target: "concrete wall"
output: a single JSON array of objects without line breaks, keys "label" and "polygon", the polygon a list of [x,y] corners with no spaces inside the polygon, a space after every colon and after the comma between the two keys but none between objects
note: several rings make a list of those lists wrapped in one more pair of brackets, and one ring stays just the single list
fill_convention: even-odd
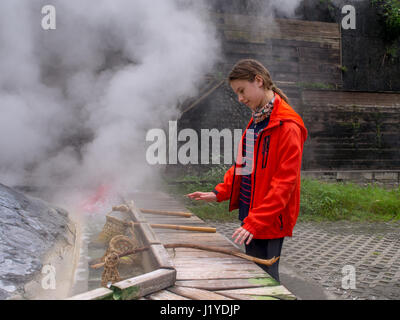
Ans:
[{"label": "concrete wall", "polygon": [[309,178],[316,179],[328,182],[351,182],[356,183],[361,185],[372,184],[380,186],[391,187],[400,187],[400,171],[372,171],[357,170],[353,171],[349,170],[345,171],[325,171],[321,170],[317,171],[308,171],[302,171],[301,175],[303,179],[304,178]]}]

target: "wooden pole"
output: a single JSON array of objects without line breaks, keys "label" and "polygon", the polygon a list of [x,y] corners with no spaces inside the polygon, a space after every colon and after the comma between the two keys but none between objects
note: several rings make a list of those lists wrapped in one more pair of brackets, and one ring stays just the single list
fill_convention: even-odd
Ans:
[{"label": "wooden pole", "polygon": [[238,251],[234,251],[222,248],[217,247],[213,247],[201,245],[193,244],[174,243],[170,244],[165,244],[164,247],[167,248],[191,248],[195,249],[208,251],[231,255],[263,265],[270,266],[276,262],[279,258],[279,255],[278,257],[274,257],[270,259],[262,259],[247,255],[243,253]]},{"label": "wooden pole", "polygon": [[[216,233],[216,228],[210,227],[206,227],[186,226],[182,225],[162,224],[149,224],[152,228],[171,229],[177,230],[194,231],[201,232]],[[131,226],[138,225],[141,223],[137,222],[129,221],[131,222],[124,222],[125,224]]]},{"label": "wooden pole", "polygon": [[160,210],[146,209],[140,208],[142,209],[138,209],[143,213],[155,214],[162,215],[175,216],[186,217],[190,217],[193,215],[189,212],[182,212],[176,211],[178,212],[172,211],[166,211]]},{"label": "wooden pole", "polygon": [[216,228],[210,227],[203,227],[187,226],[179,225],[161,224],[150,224],[151,227],[155,228],[170,229],[181,230],[192,231],[205,232],[212,233],[216,233]]},{"label": "wooden pole", "polygon": [[[193,244],[175,243],[170,244],[166,244],[163,246],[167,249],[170,248],[190,248],[220,253],[234,256],[263,265],[270,266],[276,262],[280,257],[274,257],[270,259],[262,259],[247,255],[241,252],[229,250],[227,249],[215,247]],[[150,247],[143,247],[131,250],[130,250],[120,255],[119,254],[119,258],[137,253],[143,251],[148,250]],[[95,270],[104,266],[104,262],[89,266]]]}]

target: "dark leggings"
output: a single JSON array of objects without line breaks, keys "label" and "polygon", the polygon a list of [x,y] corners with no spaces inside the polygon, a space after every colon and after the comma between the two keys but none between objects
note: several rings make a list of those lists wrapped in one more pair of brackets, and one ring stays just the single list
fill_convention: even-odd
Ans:
[{"label": "dark leggings", "polygon": [[[245,245],[246,254],[259,258],[264,259],[269,259],[280,256],[284,238],[280,238],[276,239],[252,239],[249,245]],[[269,267],[264,265],[256,264],[259,266],[275,279],[279,282],[279,264],[280,258],[273,265]]]}]

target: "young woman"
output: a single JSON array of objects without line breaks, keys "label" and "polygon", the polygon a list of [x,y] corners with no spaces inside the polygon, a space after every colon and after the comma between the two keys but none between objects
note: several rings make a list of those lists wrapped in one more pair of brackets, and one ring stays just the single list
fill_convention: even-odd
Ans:
[{"label": "young woman", "polygon": [[[245,59],[238,62],[233,68],[229,75],[229,82],[239,101],[251,109],[252,117],[243,135],[239,146],[237,159],[234,165],[225,173],[224,182],[218,184],[212,192],[196,192],[186,195],[192,199],[208,201],[221,201],[230,200],[229,211],[239,208],[239,218],[243,223],[232,235],[236,243],[245,244],[247,254],[260,258],[269,259],[275,256],[280,256],[284,237],[291,236],[298,216],[300,204],[300,174],[303,146],[307,136],[307,131],[301,118],[289,104],[288,98],[274,84],[267,69],[258,61],[251,59]],[[279,282],[278,261],[270,267],[260,266]]]}]

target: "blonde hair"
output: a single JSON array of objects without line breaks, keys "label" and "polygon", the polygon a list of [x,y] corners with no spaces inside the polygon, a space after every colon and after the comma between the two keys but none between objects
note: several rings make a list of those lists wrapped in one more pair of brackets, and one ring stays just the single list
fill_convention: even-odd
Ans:
[{"label": "blonde hair", "polygon": [[289,104],[289,98],[274,84],[272,80],[269,72],[264,65],[263,65],[258,61],[254,59],[242,59],[236,63],[229,74],[228,78],[230,82],[234,80],[247,80],[251,82],[255,80],[256,75],[259,75],[263,80],[263,86],[265,90],[271,90],[278,94]]}]

